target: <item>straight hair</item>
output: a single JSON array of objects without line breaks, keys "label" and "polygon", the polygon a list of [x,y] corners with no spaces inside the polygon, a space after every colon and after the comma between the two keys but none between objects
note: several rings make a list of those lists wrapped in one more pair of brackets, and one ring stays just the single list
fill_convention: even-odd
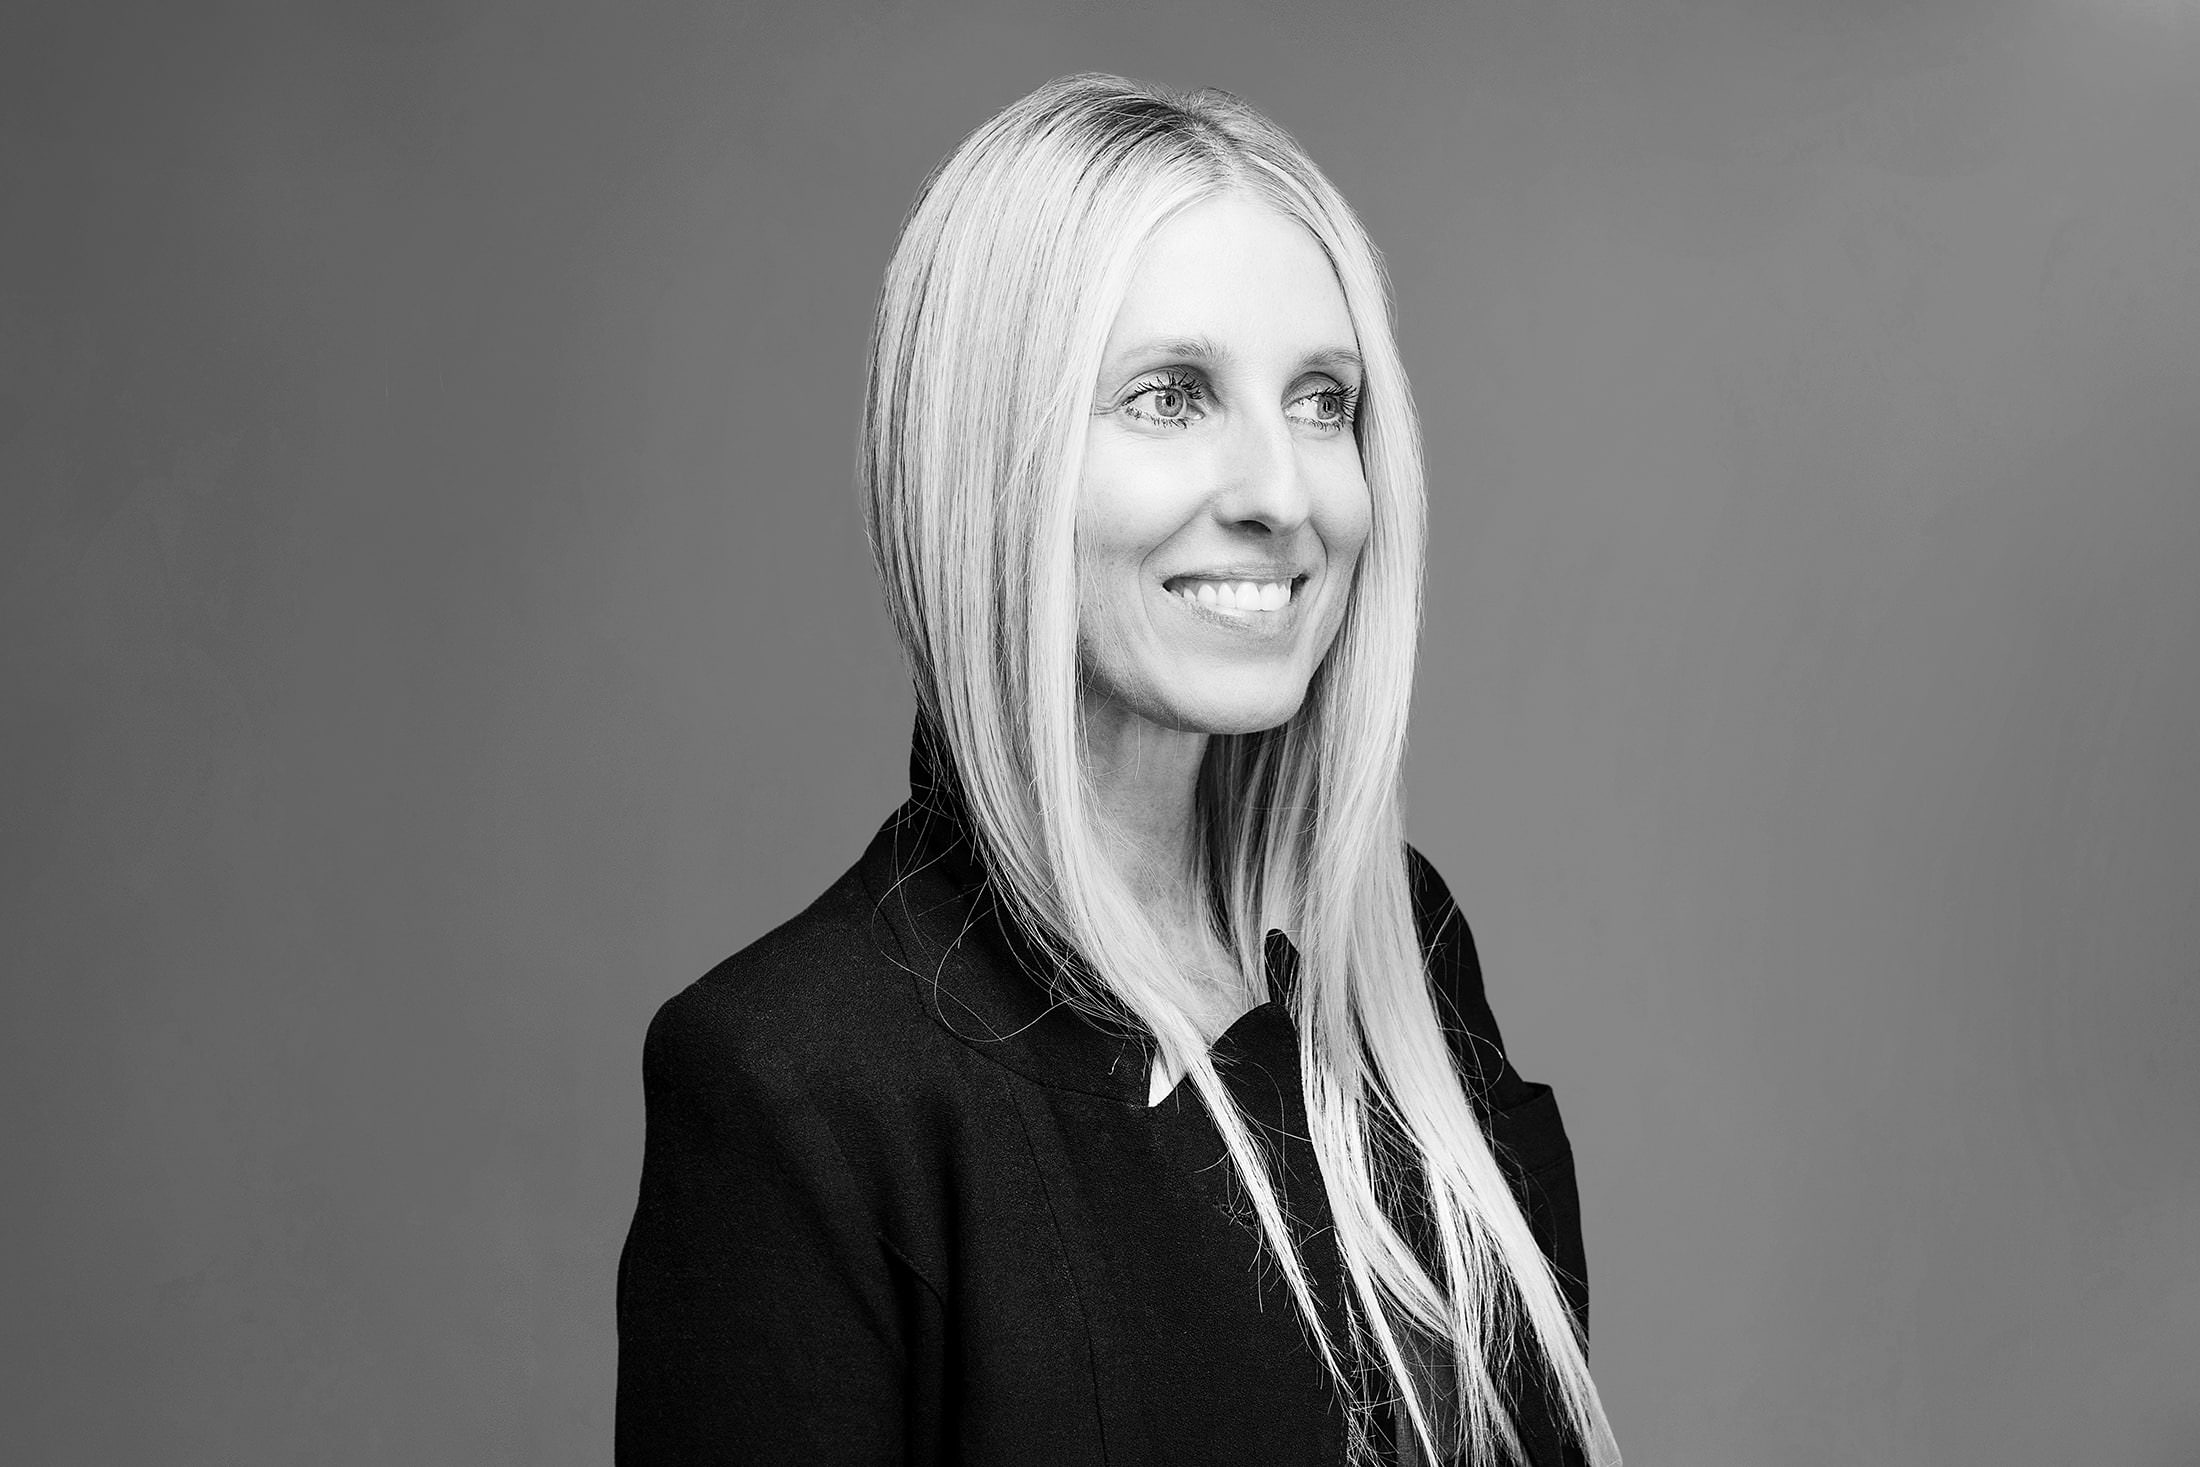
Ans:
[{"label": "straight hair", "polygon": [[[1381,260],[1349,206],[1288,134],[1240,100],[1214,89],[1184,94],[1095,73],[1050,81],[979,126],[930,176],[909,215],[884,280],[871,342],[860,468],[867,530],[923,718],[948,754],[988,876],[1011,917],[1049,960],[1057,997],[1098,1018],[1129,1012],[1204,1103],[1321,1362],[1344,1404],[1352,1461],[1373,1461],[1371,1361],[1381,1361],[1423,1448],[1433,1459],[1493,1467],[1523,1452],[1503,1382],[1509,1370],[1542,1370],[1569,1429],[1598,1467],[1620,1461],[1586,1365],[1584,1338],[1486,1140],[1438,1020],[1412,915],[1400,778],[1420,616],[1426,519],[1417,422],[1394,336]],[[1145,247],[1168,221],[1196,203],[1231,193],[1259,201],[1307,229],[1328,254],[1356,332],[1365,371],[1354,432],[1372,502],[1371,524],[1340,627],[1298,713],[1277,729],[1211,737],[1194,797],[1200,845],[1222,932],[1250,992],[1261,992],[1268,931],[1292,933],[1301,959],[1289,1001],[1299,1037],[1306,1111],[1349,1287],[1342,1341],[1325,1321],[1276,1183],[1274,1161],[1221,1081],[1198,1023],[1199,988],[1109,861],[1081,748],[1074,523],[1085,438],[1104,345]]]}]

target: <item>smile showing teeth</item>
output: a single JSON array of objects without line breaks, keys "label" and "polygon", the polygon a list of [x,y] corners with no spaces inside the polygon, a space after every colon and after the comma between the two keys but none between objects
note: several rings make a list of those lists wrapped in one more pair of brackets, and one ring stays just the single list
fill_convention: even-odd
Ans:
[{"label": "smile showing teeth", "polygon": [[1291,602],[1295,583],[1287,581],[1256,582],[1246,581],[1237,582],[1194,579],[1178,582],[1169,588],[1173,594],[1213,610],[1236,613],[1269,612],[1280,610]]}]

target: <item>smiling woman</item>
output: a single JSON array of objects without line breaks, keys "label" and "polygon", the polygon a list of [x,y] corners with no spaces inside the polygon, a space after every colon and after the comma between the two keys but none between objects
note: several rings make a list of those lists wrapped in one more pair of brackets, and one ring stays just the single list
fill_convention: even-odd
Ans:
[{"label": "smiling woman", "polygon": [[1361,378],[1350,311],[1319,243],[1295,222],[1248,198],[1227,196],[1191,207],[1160,229],[1143,255],[1110,332],[1083,459],[1076,525],[1080,649],[1086,676],[1087,750],[1118,768],[1130,742],[1170,748],[1196,760],[1204,734],[1253,732],[1279,726],[1295,714],[1342,617],[1370,519],[1369,495],[1351,428]]},{"label": "smiling woman", "polygon": [[1046,85],[975,131],[927,183],[889,267],[874,332],[862,468],[872,542],[919,701],[910,798],[827,894],[662,1007],[643,1055],[649,1124],[639,1201],[619,1274],[621,1462],[1617,1462],[1585,1361],[1587,1305],[1571,1156],[1552,1096],[1508,1067],[1465,924],[1437,875],[1403,840],[1398,778],[1414,656],[1424,521],[1415,424],[1374,251],[1342,198],[1286,134],[1236,99],[1087,75]]}]

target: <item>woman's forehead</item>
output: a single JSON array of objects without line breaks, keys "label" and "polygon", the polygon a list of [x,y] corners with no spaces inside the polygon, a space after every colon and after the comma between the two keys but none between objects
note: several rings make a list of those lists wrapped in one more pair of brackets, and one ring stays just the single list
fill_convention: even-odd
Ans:
[{"label": "woman's forehead", "polygon": [[1326,251],[1304,225],[1257,201],[1232,195],[1193,206],[1163,225],[1144,251],[1110,331],[1106,359],[1166,355],[1213,361],[1216,365],[1353,353],[1357,343],[1346,301]]}]

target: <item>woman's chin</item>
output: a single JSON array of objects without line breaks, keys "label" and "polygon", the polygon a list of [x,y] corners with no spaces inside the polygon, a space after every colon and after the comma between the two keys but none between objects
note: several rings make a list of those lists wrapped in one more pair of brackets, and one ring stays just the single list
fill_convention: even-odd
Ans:
[{"label": "woman's chin", "polygon": [[1290,721],[1303,705],[1306,689],[1302,681],[1289,688],[1248,690],[1235,696],[1218,696],[1212,693],[1185,702],[1172,712],[1175,716],[1167,720],[1172,727],[1210,735],[1238,735],[1255,733],[1277,728]]},{"label": "woman's chin", "polygon": [[1215,736],[1257,733],[1285,725],[1302,709],[1311,681],[1291,666],[1263,668],[1231,667],[1171,668],[1166,675],[1127,687],[1113,684],[1089,665],[1082,670],[1080,693],[1082,716],[1088,727],[1096,730],[1123,724],[1141,724],[1178,733]]}]

